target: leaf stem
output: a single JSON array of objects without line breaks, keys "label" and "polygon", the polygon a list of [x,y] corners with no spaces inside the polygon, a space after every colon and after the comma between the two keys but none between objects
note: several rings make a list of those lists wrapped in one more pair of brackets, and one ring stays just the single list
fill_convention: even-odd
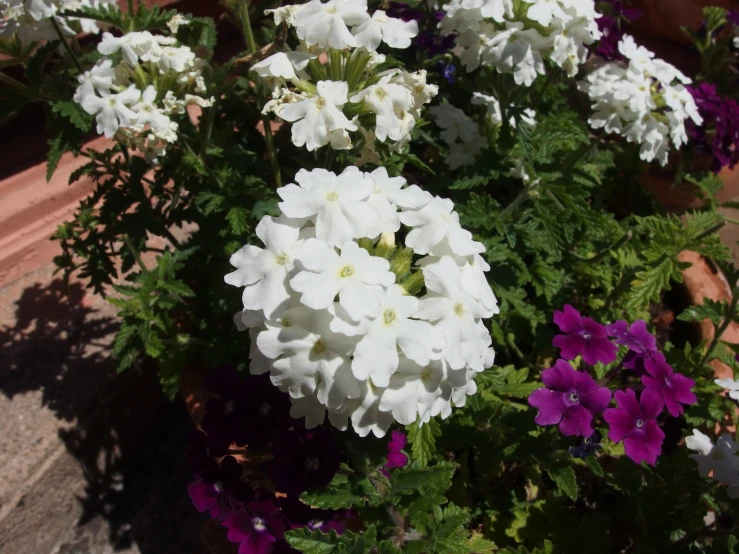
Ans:
[{"label": "leaf stem", "polygon": [[[278,162],[275,144],[269,119],[266,115],[262,115],[261,119],[264,127],[264,133],[268,156],[272,172],[276,187],[281,187],[282,183],[281,170]],[[241,24],[243,36],[249,52],[252,56],[257,53],[257,47],[253,32],[249,14],[249,0],[238,0],[238,13]],[[255,86],[258,99],[258,109],[260,113],[265,104],[265,93],[263,83],[257,82]]]},{"label": "leaf stem", "polygon": [[531,179],[526,183],[524,188],[510,204],[499,213],[499,220],[504,221],[529,197],[531,192],[539,185],[538,180]]},{"label": "leaf stem", "polygon": [[79,60],[76,55],[72,49],[63,32],[58,22],[53,15],[50,20],[54,28],[56,33],[59,37],[65,50],[73,62],[80,74],[84,73],[84,70]]},{"label": "leaf stem", "polygon": [[148,273],[149,271],[142,259],[139,252],[134,248],[127,234],[124,234],[123,237],[125,243],[130,252],[141,269],[144,273]]}]

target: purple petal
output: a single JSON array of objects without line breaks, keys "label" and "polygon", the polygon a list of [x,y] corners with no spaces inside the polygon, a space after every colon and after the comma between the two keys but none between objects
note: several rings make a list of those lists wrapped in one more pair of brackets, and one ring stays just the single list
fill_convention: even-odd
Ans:
[{"label": "purple petal", "polygon": [[252,516],[245,510],[241,510],[234,512],[221,523],[228,529],[227,538],[231,543],[241,543],[248,540],[252,531]]},{"label": "purple petal", "polygon": [[647,329],[647,323],[643,320],[637,320],[631,324],[630,332],[633,338],[636,341],[641,344],[644,353],[654,351],[656,350],[656,339]]},{"label": "purple petal", "polygon": [[608,406],[612,399],[611,391],[605,387],[599,387],[586,397],[581,399],[581,404],[593,414],[599,414]]},{"label": "purple petal", "polygon": [[407,436],[403,433],[394,429],[391,433],[391,440],[388,445],[388,450],[393,451],[399,451],[403,449],[407,444]]},{"label": "purple petal", "polygon": [[656,457],[651,454],[647,446],[647,440],[644,432],[640,431],[631,434],[624,439],[624,450],[626,455],[633,461],[638,464],[645,460],[653,466],[656,460]]},{"label": "purple petal", "polygon": [[675,417],[679,417],[684,411],[683,406],[665,389],[663,396],[664,405],[671,416]]},{"label": "purple petal", "polygon": [[621,339],[625,336],[628,331],[628,323],[623,320],[619,320],[615,322],[606,326],[606,329],[609,336],[614,337]]},{"label": "purple petal", "polygon": [[215,505],[218,495],[216,488],[212,484],[204,482],[202,479],[197,479],[188,485],[188,492],[193,504],[200,513],[205,512]]},{"label": "purple petal", "polygon": [[635,429],[635,419],[627,412],[621,408],[609,408],[604,411],[603,416],[605,421],[609,423],[609,439],[614,442],[620,442]]},{"label": "purple petal", "polygon": [[661,413],[664,406],[664,402],[662,396],[653,389],[648,388],[642,391],[639,402],[641,410],[641,418],[645,420],[655,419]]},{"label": "purple petal", "polygon": [[578,373],[569,363],[563,360],[558,360],[552,368],[547,369],[542,372],[542,381],[547,388],[561,392],[573,390],[576,385],[576,381]]},{"label": "purple petal", "polygon": [[529,396],[528,401],[530,405],[539,409],[538,413],[534,420],[539,425],[551,425],[558,424],[562,418],[562,415],[566,408],[563,397],[565,393],[553,391],[545,388],[541,388],[536,390]]},{"label": "purple petal", "polygon": [[252,533],[247,541],[241,543],[238,550],[238,554],[269,554],[272,550],[272,545],[276,540],[274,536],[268,531],[264,530],[265,531]]},{"label": "purple petal", "polygon": [[651,465],[655,465],[657,457],[661,454],[661,449],[665,434],[659,426],[656,421],[652,420],[647,422],[644,428],[646,440],[646,444],[650,454],[650,456],[646,461]]},{"label": "purple petal", "polygon": [[673,375],[671,379],[672,393],[677,401],[681,402],[682,404],[691,405],[697,402],[697,397],[691,390],[695,385],[695,380],[678,373]]},{"label": "purple petal", "polygon": [[565,436],[571,436],[578,435],[586,437],[592,435],[593,431],[591,426],[592,418],[592,414],[582,405],[577,404],[571,406],[564,411],[559,427],[561,432]]},{"label": "purple petal", "polygon": [[606,364],[612,363],[617,357],[618,347],[609,340],[604,338],[594,338],[585,341],[583,352],[583,360],[590,365],[594,365],[599,362]]},{"label": "purple petal", "polygon": [[570,305],[568,304],[564,306],[564,311],[555,311],[554,316],[554,322],[560,329],[564,333],[575,333],[579,328],[581,317],[580,313]]},{"label": "purple petal", "polygon": [[582,319],[581,324],[582,329],[585,333],[590,335],[594,338],[606,338],[607,334],[606,327],[591,318],[587,317]]},{"label": "purple petal", "polygon": [[389,452],[387,455],[387,461],[385,465],[385,469],[396,469],[405,467],[408,462],[408,457],[404,453],[400,452]]},{"label": "purple petal", "polygon": [[626,391],[615,391],[614,397],[619,407],[631,416],[635,420],[642,417],[641,408],[636,398],[635,392],[631,389],[626,389]]},{"label": "purple petal", "polygon": [[582,353],[585,345],[585,339],[579,335],[558,335],[553,338],[552,345],[561,349],[561,357],[567,360],[572,360]]}]

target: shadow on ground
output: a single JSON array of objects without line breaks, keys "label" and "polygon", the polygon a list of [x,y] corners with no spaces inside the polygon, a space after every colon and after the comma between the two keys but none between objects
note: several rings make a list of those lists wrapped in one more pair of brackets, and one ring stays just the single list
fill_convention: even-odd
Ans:
[{"label": "shadow on ground", "polygon": [[[152,554],[199,551],[198,533],[204,520],[191,506],[186,488],[191,477],[185,459],[186,439],[191,423],[181,401],[170,402],[162,396],[153,368],[141,368],[117,375],[110,351],[117,324],[115,318],[94,307],[79,282],[67,286],[58,278],[46,286],[36,284],[24,290],[15,307],[15,325],[0,328],[0,392],[9,398],[32,391],[40,391],[43,404],[62,422],[58,433],[67,450],[79,462],[85,493],[77,497],[80,514],[74,531],[61,546],[60,553],[118,551],[124,550]],[[38,522],[44,529],[53,530],[53,521]]]}]

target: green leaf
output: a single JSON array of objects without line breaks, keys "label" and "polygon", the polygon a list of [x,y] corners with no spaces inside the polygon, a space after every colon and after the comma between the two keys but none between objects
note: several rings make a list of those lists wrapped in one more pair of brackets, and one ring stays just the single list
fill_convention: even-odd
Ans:
[{"label": "green leaf", "polygon": [[408,435],[408,439],[411,449],[411,460],[423,467],[427,466],[429,462],[433,457],[436,450],[435,443],[436,437],[441,436],[441,430],[439,424],[435,419],[431,419],[427,424],[421,425],[417,422],[406,427]]},{"label": "green leaf", "polygon": [[369,525],[365,531],[361,534],[345,531],[342,535],[338,535],[333,530],[328,534],[317,531],[311,531],[305,528],[288,531],[284,536],[290,546],[307,554],[366,554],[376,547],[377,533],[375,525]]},{"label": "green leaf", "polygon": [[716,301],[709,298],[704,298],[703,304],[694,305],[687,308],[678,316],[678,320],[690,322],[699,322],[707,319],[711,321],[714,325],[719,326],[724,319],[731,319],[736,321],[736,314],[732,314],[730,309],[731,305],[726,301]]},{"label": "green leaf", "polygon": [[249,212],[245,207],[239,206],[232,206],[226,214],[226,218],[230,225],[233,234],[238,235],[242,235],[248,232],[249,228],[248,222],[249,220]]},{"label": "green leaf", "polygon": [[491,554],[497,550],[497,547],[495,543],[487,539],[480,533],[472,533],[472,534],[467,546],[467,551],[471,554]]},{"label": "green leaf", "polygon": [[62,116],[68,120],[82,132],[88,132],[92,127],[92,117],[84,111],[80,105],[72,101],[63,101],[51,103],[52,111]]},{"label": "green leaf", "polygon": [[502,395],[511,396],[515,398],[526,398],[535,390],[541,387],[543,384],[536,382],[531,382],[527,383],[514,383],[508,384],[492,385],[489,389],[491,392]]},{"label": "green leaf", "polygon": [[577,499],[578,493],[578,489],[575,471],[571,466],[568,466],[547,471],[549,475],[555,483],[560,493],[562,493],[569,497],[573,501]]},{"label": "green leaf", "polygon": [[61,133],[54,138],[48,141],[49,149],[47,156],[47,164],[46,179],[48,183],[55,172],[62,157],[66,150],[66,142],[63,135]]},{"label": "green leaf", "polygon": [[433,493],[442,493],[448,489],[451,483],[451,479],[456,469],[454,464],[447,462],[443,462],[434,466],[422,468],[407,468],[395,470],[391,475],[390,481],[391,487],[389,495],[396,497],[417,492],[422,494]]}]

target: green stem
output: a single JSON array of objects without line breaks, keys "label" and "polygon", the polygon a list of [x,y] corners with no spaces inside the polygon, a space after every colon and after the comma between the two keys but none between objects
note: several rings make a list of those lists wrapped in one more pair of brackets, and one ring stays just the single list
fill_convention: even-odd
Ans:
[{"label": "green stem", "polygon": [[141,269],[144,273],[148,273],[148,269],[145,265],[139,253],[133,246],[127,234],[126,233],[123,237],[125,243],[130,252]]},{"label": "green stem", "polygon": [[134,14],[134,0],[127,0],[128,12],[129,16],[130,15]]},{"label": "green stem", "polygon": [[528,198],[532,190],[534,190],[538,185],[538,180],[530,179],[528,183],[526,183],[524,188],[513,201],[500,212],[499,217],[499,221],[504,221]]},{"label": "green stem", "polygon": [[605,387],[616,377],[623,366],[623,362],[621,362],[615,366],[615,367],[608,371],[598,383],[600,387]]},{"label": "green stem", "polygon": [[[706,351],[699,364],[699,367],[702,367],[709,361],[710,357],[717,346],[721,337],[726,331],[732,322],[732,318],[727,318],[722,322],[721,326],[716,329],[714,337],[709,347]],[[733,290],[731,305],[728,314],[735,314],[737,304],[739,301],[739,294],[736,294],[736,290]]]},{"label": "green stem", "polygon": [[572,154],[565,163],[561,172],[564,176],[581,160],[587,156],[598,146],[605,136],[605,134],[601,134],[588,144],[583,146],[582,148]]},{"label": "green stem", "polygon": [[612,245],[607,247],[593,255],[592,257],[586,258],[575,254],[574,256],[579,260],[584,261],[591,262],[599,260],[604,257],[611,252],[620,248],[625,244],[633,237],[633,231],[628,231],[616,242]]},{"label": "green stem", "polygon": [[32,97],[29,90],[29,87],[20,82],[4,73],[0,71],[0,82],[4,83],[20,91],[25,96]]},{"label": "green stem", "polygon": [[56,33],[59,37],[65,50],[69,56],[80,73],[84,73],[84,70],[80,62],[67,40],[60,26],[55,17],[51,16],[50,20],[54,28]]},{"label": "green stem", "polygon": [[[273,176],[277,188],[282,186],[281,170],[279,165],[273,136],[269,118],[266,116],[262,116],[266,146]],[[238,5],[238,12],[243,34],[249,53],[253,55],[257,52],[257,47],[253,32],[249,14],[249,0],[239,0]],[[258,108],[260,113],[265,104],[265,94],[263,84],[260,82],[256,84],[256,89],[258,100]]]}]

